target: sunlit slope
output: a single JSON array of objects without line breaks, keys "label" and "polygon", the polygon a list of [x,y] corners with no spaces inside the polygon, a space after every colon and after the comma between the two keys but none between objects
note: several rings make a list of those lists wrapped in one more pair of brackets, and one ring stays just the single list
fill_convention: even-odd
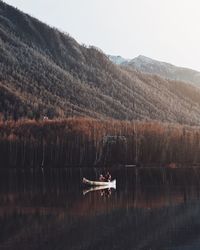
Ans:
[{"label": "sunlit slope", "polygon": [[109,56],[110,60],[114,62],[116,64],[131,68],[140,72],[146,73],[154,75],[158,75],[166,79],[177,80],[186,82],[197,86],[200,87],[200,72],[198,71],[183,67],[178,67],[174,65],[164,62],[160,61],[141,55],[139,55],[139,56],[131,60],[132,59],[125,59],[119,56]]}]

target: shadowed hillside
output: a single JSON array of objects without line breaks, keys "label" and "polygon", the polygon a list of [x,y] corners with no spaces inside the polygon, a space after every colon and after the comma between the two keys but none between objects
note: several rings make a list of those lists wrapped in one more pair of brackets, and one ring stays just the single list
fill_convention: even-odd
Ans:
[{"label": "shadowed hillside", "polygon": [[200,90],[194,87],[181,82],[175,82],[125,69],[113,64],[102,52],[93,47],[87,48],[78,44],[74,39],[56,29],[52,28],[41,22],[0,1],[0,8],[0,116],[4,119],[17,119],[23,117],[34,118],[38,119],[47,116],[50,118],[76,116],[86,116],[98,118],[131,119],[142,119],[144,120],[153,119],[171,122],[177,122],[195,125],[199,124],[200,118]]}]

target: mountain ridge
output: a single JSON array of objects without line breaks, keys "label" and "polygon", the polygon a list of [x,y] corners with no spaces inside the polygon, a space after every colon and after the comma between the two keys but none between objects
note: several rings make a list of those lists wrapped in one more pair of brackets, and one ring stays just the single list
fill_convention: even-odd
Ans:
[{"label": "mountain ridge", "polygon": [[98,49],[92,46],[88,47],[83,46],[78,43],[72,38],[56,29],[49,26],[9,5],[5,4],[1,0],[0,5],[0,116],[3,120],[24,118],[39,119],[45,116],[52,118],[63,118],[73,116],[84,116],[102,119],[137,120],[157,120],[165,122],[171,122],[198,125],[200,121],[200,89],[183,82],[167,80],[157,76],[142,73],[130,67],[123,67],[112,63],[107,56]]},{"label": "mountain ridge", "polygon": [[[165,62],[157,60],[147,57],[143,55],[140,55],[132,59],[128,59],[128,60],[124,59],[121,63],[118,63],[119,65],[131,67],[134,69],[144,73],[153,74],[154,74],[158,75],[167,79],[181,81],[183,81],[187,83],[191,83],[199,87],[200,87],[200,72],[189,68],[176,66],[170,63]],[[115,60],[116,56],[109,56],[110,60],[114,63],[116,63]]]}]

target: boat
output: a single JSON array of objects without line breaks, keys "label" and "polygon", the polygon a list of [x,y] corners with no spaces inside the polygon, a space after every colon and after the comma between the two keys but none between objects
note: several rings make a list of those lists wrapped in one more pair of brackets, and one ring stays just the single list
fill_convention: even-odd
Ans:
[{"label": "boat", "polygon": [[88,188],[83,190],[83,195],[85,195],[90,192],[101,191],[107,190],[113,188],[111,189],[116,189],[116,186],[109,187],[105,186],[92,186]]},{"label": "boat", "polygon": [[116,188],[116,179],[113,180],[108,182],[98,181],[92,181],[85,178],[83,178],[83,184],[85,184],[91,186],[102,186],[108,188]]}]

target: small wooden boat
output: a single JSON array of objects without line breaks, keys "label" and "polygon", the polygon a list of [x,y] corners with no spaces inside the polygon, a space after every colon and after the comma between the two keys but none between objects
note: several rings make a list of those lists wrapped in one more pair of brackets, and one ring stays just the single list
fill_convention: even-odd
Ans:
[{"label": "small wooden boat", "polygon": [[83,183],[88,185],[91,186],[101,186],[109,188],[116,188],[116,180],[111,181],[109,182],[95,181],[91,181],[85,178],[83,178]]}]

